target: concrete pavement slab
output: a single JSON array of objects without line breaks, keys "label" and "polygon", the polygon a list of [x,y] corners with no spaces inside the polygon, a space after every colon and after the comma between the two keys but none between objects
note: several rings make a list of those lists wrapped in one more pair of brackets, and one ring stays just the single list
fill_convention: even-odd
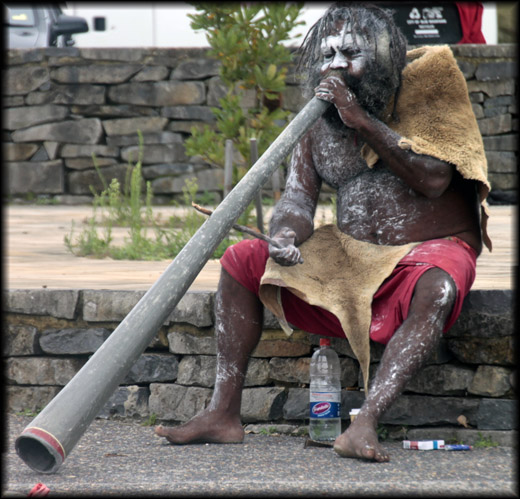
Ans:
[{"label": "concrete pavement slab", "polygon": [[490,447],[461,452],[403,450],[400,442],[383,442],[391,456],[390,463],[376,463],[341,458],[330,448],[304,447],[305,437],[247,434],[243,444],[227,445],[203,444],[184,446],[174,446],[154,435],[153,428],[134,422],[95,419],[56,474],[43,474],[33,471],[18,458],[14,449],[14,439],[30,421],[29,417],[9,415],[9,429],[3,456],[4,476],[2,492],[27,494],[39,481],[50,489],[49,497],[169,496],[173,497],[210,496],[300,497],[305,496],[345,497],[349,496],[448,497],[518,497],[516,448],[508,447]]}]

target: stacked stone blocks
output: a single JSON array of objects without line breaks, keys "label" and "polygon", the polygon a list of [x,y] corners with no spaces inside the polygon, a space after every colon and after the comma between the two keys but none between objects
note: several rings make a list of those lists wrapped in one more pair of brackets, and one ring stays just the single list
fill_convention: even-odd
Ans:
[{"label": "stacked stone blocks", "polygon": [[[3,101],[4,107],[4,159],[8,175],[7,192],[11,199],[42,197],[63,203],[86,203],[92,200],[91,186],[100,193],[104,185],[94,167],[92,154],[106,181],[116,178],[123,184],[129,161],[137,161],[138,145],[137,129],[142,132],[144,140],[143,177],[151,182],[156,202],[166,203],[180,197],[186,179],[197,177],[199,191],[212,193],[217,201],[222,197],[223,171],[185,153],[184,143],[192,127],[215,123],[211,107],[218,106],[225,89],[218,75],[219,61],[206,57],[206,49],[126,49],[70,48],[7,51]],[[492,201],[509,202],[516,200],[518,126],[516,96],[516,46],[512,45],[454,45],[452,49],[467,80],[469,93],[484,141],[492,186]],[[283,98],[283,106],[294,114],[306,103],[291,71]],[[247,91],[241,103],[245,109],[255,105],[255,95]]]},{"label": "stacked stone blocks", "polygon": [[[437,426],[460,427],[460,416],[464,416],[469,426],[478,430],[516,430],[516,402],[514,398],[514,369],[512,291],[486,291],[472,290],[466,300],[459,320],[443,339],[439,349],[422,370],[407,386],[405,392],[384,416],[380,423],[396,427],[419,428]],[[4,293],[6,317],[4,349],[8,409],[15,411],[42,409],[75,374],[143,296],[143,291],[79,290],[43,290],[11,290]],[[118,389],[100,412],[98,417],[149,418],[178,423],[189,419],[209,403],[214,385],[216,365],[216,347],[212,292],[188,292],[132,368]],[[298,330],[288,338],[271,314],[266,312],[262,339],[252,355],[246,378],[242,404],[243,423],[259,424],[266,423],[305,425],[308,417],[308,391],[310,358],[320,338]],[[340,355],[342,371],[342,416],[346,421],[350,409],[361,406],[364,396],[358,363],[345,339],[333,339],[333,346]],[[382,345],[371,343],[372,377],[384,349]]]}]

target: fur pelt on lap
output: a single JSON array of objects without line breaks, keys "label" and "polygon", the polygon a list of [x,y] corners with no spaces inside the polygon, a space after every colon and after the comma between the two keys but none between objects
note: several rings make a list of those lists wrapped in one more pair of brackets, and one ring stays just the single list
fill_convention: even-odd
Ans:
[{"label": "fur pelt on lap", "polygon": [[357,240],[339,230],[335,225],[330,224],[321,227],[314,232],[313,236],[303,243],[300,248],[304,263],[289,267],[281,266],[269,259],[260,285],[260,298],[264,304],[278,319],[282,327],[289,335],[292,331],[286,321],[280,302],[279,288],[284,287],[309,304],[319,306],[333,313],[338,319],[353,351],[359,361],[363,376],[366,390],[369,377],[370,351],[369,333],[371,321],[371,304],[373,296],[382,283],[393,271],[398,261],[408,253],[417,243],[398,246],[382,246]]}]

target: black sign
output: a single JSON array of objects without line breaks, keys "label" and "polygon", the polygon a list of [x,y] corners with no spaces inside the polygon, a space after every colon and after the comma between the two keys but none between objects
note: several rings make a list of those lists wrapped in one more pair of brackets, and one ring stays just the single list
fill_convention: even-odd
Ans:
[{"label": "black sign", "polygon": [[412,45],[455,44],[461,40],[463,35],[458,10],[455,3],[433,3],[411,2],[385,2],[379,5],[394,11],[394,19],[397,25],[406,37],[408,44]]}]

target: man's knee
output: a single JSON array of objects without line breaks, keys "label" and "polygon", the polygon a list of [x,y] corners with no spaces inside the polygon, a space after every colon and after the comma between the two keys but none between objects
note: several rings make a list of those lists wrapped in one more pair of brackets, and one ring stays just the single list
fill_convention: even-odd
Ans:
[{"label": "man's knee", "polygon": [[433,268],[425,272],[419,279],[415,287],[412,303],[413,308],[419,313],[423,313],[429,315],[433,312],[443,313],[446,317],[451,310],[455,301],[457,293],[457,288],[455,282],[449,274],[440,268]]}]

